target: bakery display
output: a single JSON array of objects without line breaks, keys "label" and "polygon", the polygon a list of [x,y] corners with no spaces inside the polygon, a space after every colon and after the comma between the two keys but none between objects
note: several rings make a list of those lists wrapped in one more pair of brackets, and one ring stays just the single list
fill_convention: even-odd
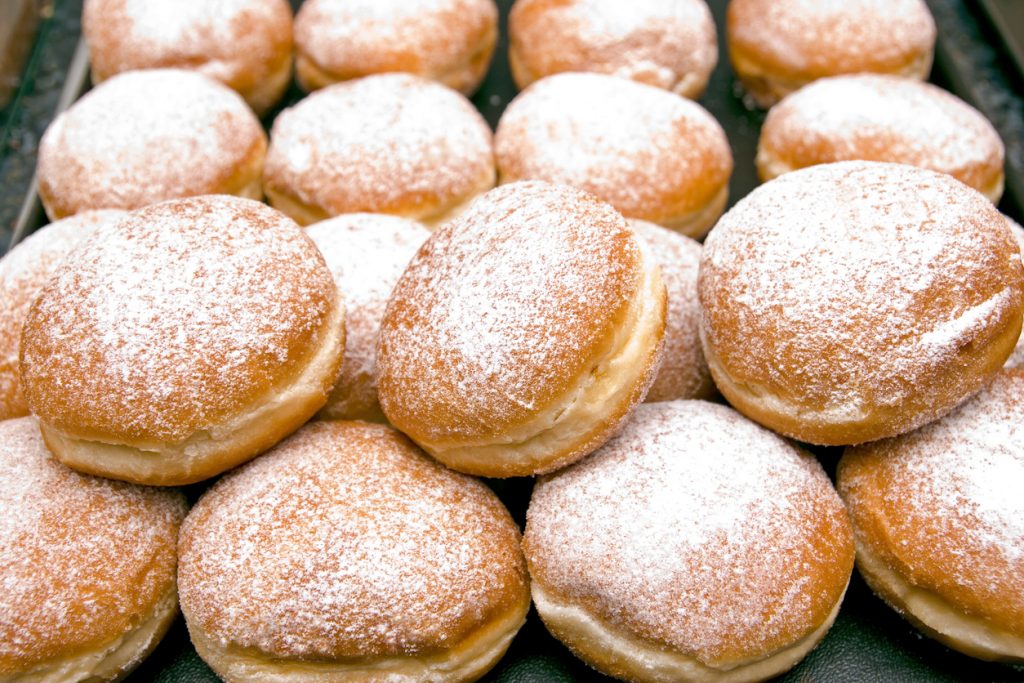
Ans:
[{"label": "bakery display", "polygon": [[393,214],[436,224],[451,217],[479,194],[493,187],[495,179],[492,135],[484,119],[463,96],[445,86],[408,74],[383,74],[331,86],[318,91],[281,113],[274,122],[264,175],[264,188],[271,204],[305,226],[338,214],[364,212]]},{"label": "bakery display", "polygon": [[847,513],[824,471],[814,458],[724,406],[698,401],[680,401],[642,405],[622,433],[586,460],[539,481],[530,500],[524,542],[535,606],[548,629],[579,657],[603,673],[628,681],[759,681],[783,673],[804,657],[823,637],[836,617],[854,565],[853,537]]},{"label": "bakery display", "polygon": [[388,420],[441,462],[462,472],[495,477],[521,476],[555,470],[581,458],[605,442],[644,397],[657,370],[665,326],[666,294],[657,266],[637,245],[623,218],[608,205],[576,189],[539,182],[502,185],[473,204],[462,216],[437,230],[414,257],[393,291],[381,323],[378,357],[379,400]]},{"label": "bakery display", "polygon": [[521,90],[540,79],[561,72],[595,72],[624,77],[695,99],[702,94],[718,59],[717,35],[711,12],[704,0],[637,0],[626,5],[616,0],[516,0],[509,13],[509,61],[514,81]]},{"label": "bakery display", "polygon": [[29,415],[29,410],[21,390],[19,367],[19,350],[22,327],[31,305],[40,291],[47,283],[62,260],[96,230],[103,225],[112,223],[125,214],[120,211],[109,210],[85,212],[51,224],[32,234],[0,259],[0,420]]},{"label": "bakery display", "polygon": [[44,440],[60,461],[82,471],[144,484],[177,485],[209,478],[262,452],[305,422],[324,404],[337,376],[344,348],[344,308],[331,275],[313,242],[286,216],[254,201],[225,196],[211,196],[165,202],[131,213],[65,261],[31,308],[24,325],[20,365],[24,395],[33,413],[39,416]]},{"label": "bakery display", "polygon": [[222,83],[239,93],[258,114],[263,114],[280,100],[291,79],[292,57],[292,12],[287,0],[178,0],[171,4],[158,0],[85,0],[82,9],[82,33],[89,47],[92,81],[97,84],[119,73],[138,69],[175,68],[194,70]]},{"label": "bakery display", "polygon": [[181,533],[179,573],[181,605],[196,650],[223,680],[358,681],[473,681],[499,660],[525,619],[529,604],[528,580],[517,527],[497,497],[483,483],[451,471],[428,458],[405,437],[384,425],[332,421],[311,423],[263,457],[223,478],[200,499],[186,520]]},{"label": "bakery display", "polygon": [[937,33],[935,22],[924,0],[730,0],[727,9],[726,28],[728,53],[735,74],[754,103],[767,109],[790,93],[819,78],[863,72],[888,74],[923,80],[927,78],[931,69]]},{"label": "bakery display", "polygon": [[207,194],[229,194],[258,199],[262,197],[260,180],[267,140],[258,120],[240,96],[225,86],[198,73],[177,69],[157,69],[122,73],[96,86],[51,123],[40,143],[37,174],[40,198],[51,221],[91,209],[135,209],[164,200]]},{"label": "bakery display", "polygon": [[783,175],[753,191],[725,215],[705,242],[700,269],[701,333],[705,356],[719,390],[740,412],[781,433],[806,442],[825,445],[856,444],[912,430],[944,414],[982,387],[1007,359],[1020,334],[1024,280],[1020,251],[1006,221],[984,196],[947,175],[903,165],[859,161],[820,165]]},{"label": "bakery display", "polygon": [[0,421],[0,579],[0,681],[110,681],[122,679],[156,647],[178,613],[175,572],[177,535],[186,511],[185,498],[176,492],[141,487],[80,474],[55,461],[45,447],[34,417]]},{"label": "bakery display", "polygon": [[325,405],[317,415],[324,419],[355,419],[381,422],[385,421],[377,396],[376,349],[379,327],[389,295],[411,258],[430,233],[420,223],[399,217],[375,214],[348,214],[315,224],[307,229],[306,233],[321,251],[340,291],[344,293],[346,312],[346,345],[341,374]]},{"label": "bakery display", "polygon": [[726,135],[715,119],[698,104],[653,87],[608,75],[566,73],[545,78],[526,89],[511,102],[499,121],[495,137],[495,151],[500,182],[537,180],[574,185],[609,203],[628,218],[637,218],[669,227],[691,237],[701,237],[710,229],[725,207],[733,161]]},{"label": "bakery display", "polygon": [[694,240],[659,226],[639,220],[632,219],[627,221],[638,242],[658,263],[666,287],[668,304],[665,327],[664,348],[661,366],[645,400],[655,402],[685,399],[707,399],[716,393],[702,349],[699,332],[700,310],[698,291],[698,273],[702,246]]},{"label": "bakery display", "polygon": [[1024,480],[1024,452],[1018,430],[1024,421],[1024,370],[1002,370],[991,384],[948,416],[917,431],[902,436],[848,449],[838,465],[838,486],[854,520],[858,570],[873,590],[921,631],[955,649],[975,657],[1024,663],[1024,498],[1019,494]]},{"label": "bakery display", "polygon": [[498,38],[498,10],[494,0],[306,0],[301,6],[295,20],[296,78],[305,90],[310,91],[338,82],[386,72],[406,72],[439,82],[468,96],[475,92],[487,72]]},{"label": "bakery display", "polygon": [[786,97],[769,111],[760,134],[756,160],[759,177],[765,181],[796,169],[823,163],[858,159],[908,164],[949,174],[977,190],[997,204],[1002,194],[1004,179],[1004,146],[994,128],[982,114],[955,96],[931,84],[894,76],[870,74],[859,74],[821,79]]}]

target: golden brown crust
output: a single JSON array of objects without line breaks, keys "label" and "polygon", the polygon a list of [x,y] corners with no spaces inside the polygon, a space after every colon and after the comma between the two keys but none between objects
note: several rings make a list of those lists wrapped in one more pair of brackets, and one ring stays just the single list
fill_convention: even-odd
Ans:
[{"label": "golden brown crust", "polygon": [[[149,489],[79,474],[54,461],[43,444],[34,417],[0,422],[0,460],[4,474],[0,484],[0,581],[4,586],[4,608],[0,617],[0,677],[13,676],[62,664],[84,680],[90,677],[75,670],[81,661],[89,667],[92,655],[115,649],[120,639],[151,619],[175,591],[176,544],[179,526],[186,513],[185,499],[177,492]],[[160,640],[167,623],[127,659],[132,667]]]},{"label": "golden brown crust", "polygon": [[871,74],[859,74],[821,79],[787,97],[769,112],[760,134],[756,161],[760,178],[765,181],[789,171],[817,164],[858,159],[908,164],[949,174],[986,195],[994,203],[998,202],[1003,186],[1004,147],[997,132],[982,114],[951,94],[933,85],[895,76]]},{"label": "golden brown crust", "polygon": [[95,230],[122,217],[125,212],[109,210],[85,212],[42,228],[17,245],[0,260],[0,420],[29,415],[29,409],[22,394],[18,359],[22,326],[33,301],[54,273],[62,259]]},{"label": "golden brown crust", "polygon": [[[634,639],[639,648],[659,652],[647,662],[651,671],[662,664],[657,658],[685,657],[720,672],[758,661],[793,646],[829,620],[846,587],[853,564],[853,538],[846,512],[815,459],[725,407],[693,400],[642,405],[621,434],[587,459],[537,483],[528,513],[524,547],[542,618],[564,634],[590,630],[588,621],[610,631],[609,653],[621,638]],[[585,650],[601,649],[605,643],[567,643]],[[728,469],[721,466],[726,453],[733,461]]]},{"label": "golden brown crust", "polygon": [[93,82],[98,83],[124,71],[158,68],[179,68],[197,71],[226,85],[242,95],[259,115],[279,100],[289,80],[292,48],[292,13],[286,0],[222,0],[215,4],[202,0],[177,1],[171,5],[133,0],[86,0],[82,12],[82,30],[90,49]]},{"label": "golden brown crust", "polygon": [[481,483],[444,468],[424,455],[408,439],[389,427],[353,422],[313,422],[258,460],[219,481],[196,505],[181,531],[180,596],[189,628],[220,648],[282,662],[368,666],[377,659],[396,658],[396,665],[454,650],[492,623],[515,615],[513,633],[522,623],[529,603],[527,575],[515,524],[495,495]]},{"label": "golden brown crust", "polygon": [[259,182],[268,141],[257,118],[237,94],[221,84],[199,74],[178,69],[159,69],[119,74],[96,87],[54,120],[42,138],[37,172],[40,197],[51,219],[62,218],[85,210],[109,208],[132,210],[167,199],[221,193],[260,198]]},{"label": "golden brown crust", "polygon": [[924,0],[732,0],[727,7],[727,34],[728,50],[734,71],[759,106],[767,108],[789,93],[818,78],[848,73],[869,72],[894,74],[925,80],[930,70],[936,36],[935,23]]},{"label": "golden brown crust", "polygon": [[645,0],[630,3],[627,11],[617,0],[516,0],[509,14],[509,60],[515,82],[521,90],[540,79],[560,72],[596,72],[625,77],[694,99],[700,96],[717,61],[717,42],[713,18],[704,0],[685,0],[681,1]]},{"label": "golden brown crust", "polygon": [[494,0],[310,0],[302,4],[295,23],[297,77],[301,86],[308,91],[342,81],[384,72],[405,72],[436,80],[467,95],[474,93],[487,71],[497,39],[498,12]]},{"label": "golden brown crust", "polygon": [[191,444],[196,438],[225,439],[232,425],[271,394],[283,394],[299,379],[320,386],[320,401],[304,410],[306,418],[319,408],[335,378],[342,348],[335,349],[315,379],[303,375],[343,328],[335,284],[315,245],[288,218],[258,202],[223,196],[170,201],[139,210],[104,231],[102,238],[76,252],[41,293],[26,319],[21,352],[21,368],[27,402],[46,424],[66,437],[153,451]]},{"label": "golden brown crust", "polygon": [[[1018,491],[1024,479],[1024,455],[1015,431],[1024,417],[1024,370],[1003,370],[990,385],[952,414],[911,434],[847,449],[838,467],[838,487],[851,513],[857,538],[859,563],[870,558],[894,573],[913,590],[929,592],[951,610],[980,622],[987,628],[1014,636],[1024,645],[1024,511]],[[883,581],[884,573],[864,572],[871,586],[899,610],[922,623],[931,633],[953,647],[969,651],[979,643],[942,634],[942,623],[929,622],[928,615],[919,613],[891,581]],[[1024,660],[1024,649],[1002,655],[1013,659]],[[974,655],[1000,659],[999,652],[990,652]]]},{"label": "golden brown crust", "polygon": [[1004,219],[983,196],[948,176],[908,166],[870,162],[844,162],[808,168],[781,176],[753,192],[724,217],[705,243],[701,265],[702,340],[706,358],[718,388],[741,412],[784,434],[812,443],[837,445],[859,443],[908,431],[944,414],[980,388],[1002,365],[1018,338],[1024,306],[1020,252]]},{"label": "golden brown crust", "polygon": [[445,86],[407,74],[382,74],[330,86],[307,97],[275,119],[264,174],[264,183],[270,203],[303,224],[340,214],[360,212],[387,213],[425,221],[443,214],[493,186],[495,177],[491,133],[485,121],[466,99]]},{"label": "golden brown crust", "polygon": [[566,73],[551,76],[530,86],[511,103],[501,118],[495,137],[495,152],[501,183],[533,179],[576,186],[611,204],[624,215],[684,230],[689,236],[700,237],[714,224],[724,207],[727,185],[734,162],[722,127],[700,105],[649,86],[606,75]]}]

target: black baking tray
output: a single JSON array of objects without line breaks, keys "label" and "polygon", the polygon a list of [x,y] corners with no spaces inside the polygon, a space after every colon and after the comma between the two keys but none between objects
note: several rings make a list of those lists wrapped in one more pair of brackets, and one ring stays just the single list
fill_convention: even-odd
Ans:
[{"label": "black baking tray", "polygon": [[[985,663],[962,655],[924,637],[876,598],[855,573],[836,623],[821,644],[805,660],[779,680],[790,682],[831,681],[959,682],[1024,683],[1024,667]],[[54,0],[49,17],[45,18],[18,97],[0,116],[0,254],[16,234],[20,238],[45,222],[32,186],[35,153],[40,136],[56,111],[81,90],[72,80],[82,65],[82,51],[76,57],[81,0]],[[1021,222],[1024,202],[1024,104],[1021,75],[985,6],[958,0],[928,0],[940,31],[933,81],[954,92],[985,113],[998,129],[1007,147],[1007,192],[999,208]],[[736,164],[730,187],[730,204],[743,197],[758,184],[753,160],[764,113],[744,106],[724,50],[724,0],[710,1],[719,28],[720,58],[702,102],[727,130]],[[502,662],[483,680],[510,683],[610,680],[588,669],[548,634],[533,610]],[[179,619],[153,655],[127,680],[135,682],[150,681],[200,683],[218,680],[192,649],[183,621]],[[489,74],[473,102],[493,126],[516,92],[508,69],[504,22],[511,0],[498,0],[502,11],[502,39]],[[521,526],[532,487],[530,478],[489,481]],[[831,474],[842,449],[812,448]],[[185,491],[193,501],[206,487],[197,484]],[[285,103],[295,102],[303,95],[293,85]],[[265,118],[268,125],[276,112]]]}]

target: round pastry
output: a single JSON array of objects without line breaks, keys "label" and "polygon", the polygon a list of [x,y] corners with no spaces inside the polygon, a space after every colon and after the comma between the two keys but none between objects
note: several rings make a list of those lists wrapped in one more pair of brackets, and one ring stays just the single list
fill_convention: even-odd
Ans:
[{"label": "round pastry", "polygon": [[354,419],[385,422],[377,397],[376,346],[380,323],[390,293],[412,256],[429,235],[429,231],[414,221],[397,217],[373,214],[348,214],[313,225],[306,232],[321,251],[340,291],[345,294],[346,316],[346,345],[342,372],[326,403],[317,416],[323,419]]},{"label": "round pastry", "polygon": [[158,69],[123,73],[101,83],[53,121],[40,142],[37,174],[40,198],[51,221],[90,209],[137,209],[163,200],[215,193],[231,194],[257,199],[262,197],[260,181],[267,140],[258,120],[240,96],[225,86],[195,72],[176,69]]},{"label": "round pastry", "polygon": [[521,90],[539,79],[561,72],[597,72],[628,78],[695,99],[701,95],[717,62],[718,52],[714,21],[705,0],[639,0],[625,4],[618,0],[516,0],[509,14],[509,61],[514,81]]},{"label": "round pastry", "polygon": [[631,218],[628,223],[638,241],[659,265],[666,288],[668,300],[663,359],[660,369],[646,397],[646,402],[657,402],[681,399],[702,399],[711,397],[716,391],[702,351],[699,332],[700,310],[697,282],[701,251],[700,243],[656,225]]},{"label": "round pastry", "polygon": [[25,397],[57,459],[81,471],[144,484],[177,485],[208,478],[253,457],[299,427],[323,405],[338,373],[344,347],[344,309],[332,278],[316,247],[291,220],[260,203],[232,197],[214,196],[164,202],[137,211],[104,230],[65,261],[33,305],[24,324],[20,364]]},{"label": "round pastry", "polygon": [[0,615],[0,681],[118,681],[141,662],[160,641],[177,614],[176,547],[179,527],[186,512],[185,500],[178,492],[145,488],[80,474],[56,462],[47,450],[33,417],[0,421],[0,577],[3,593]]},{"label": "round pastry", "polygon": [[467,99],[445,86],[408,74],[383,74],[334,85],[317,92],[280,114],[274,122],[264,176],[265,191],[271,203],[304,226],[343,213],[367,212],[393,214],[437,224],[452,216],[473,198],[495,185],[492,137],[489,127]]},{"label": "round pastry", "polygon": [[732,683],[765,680],[793,667],[822,639],[836,617],[853,568],[854,544],[849,519],[825,472],[813,457],[721,405],[696,400],[642,405],[621,434],[588,459],[537,482],[528,510],[524,542],[534,603],[547,628],[576,655],[603,673],[635,682],[695,681]]},{"label": "round pastry", "polygon": [[850,512],[855,530],[858,569],[874,591],[923,632],[960,651],[981,659],[1024,662],[1024,496],[1024,449],[1019,432],[1024,420],[1024,370],[1003,370],[990,385],[948,416],[910,434],[848,449],[838,465],[838,486]]},{"label": "round pastry", "polygon": [[473,681],[495,664],[525,621],[530,602],[528,579],[517,527],[497,497],[482,483],[434,463],[402,435],[386,426],[355,422],[312,422],[266,455],[220,480],[196,505],[184,523],[180,539],[179,583],[182,609],[196,650],[224,681],[280,680],[297,681]]},{"label": "round pastry", "polygon": [[468,96],[475,92],[487,73],[498,37],[498,11],[494,0],[307,0],[300,8],[295,21],[296,75],[301,86],[308,92],[337,82],[385,72],[406,72],[440,82]]},{"label": "round pastry", "polygon": [[126,213],[110,210],[85,212],[51,224],[37,231],[18,244],[0,260],[0,420],[29,415],[29,410],[22,394],[19,369],[19,350],[22,327],[31,305],[40,291],[54,273],[59,263],[90,234],[100,226],[114,222]]},{"label": "round pastry", "polygon": [[623,218],[609,206],[573,188],[526,181],[497,188],[473,204],[464,215],[435,232],[414,257],[391,294],[382,322],[378,350],[379,401],[389,421],[449,467],[468,473],[496,477],[521,476],[554,470],[577,460],[604,443],[645,396],[659,366],[666,315],[666,293],[656,263],[639,248]]},{"label": "round pastry", "polygon": [[986,195],[993,203],[997,203],[1003,192],[1004,146],[997,132],[982,114],[951,94],[933,85],[895,76],[860,74],[821,79],[790,95],[770,110],[760,133],[756,160],[759,176],[765,181],[796,169],[823,163],[858,159],[908,164],[949,174]]},{"label": "round pastry", "polygon": [[[1024,367],[1024,334],[1022,334],[1012,352],[1005,362],[1004,367],[1011,368]],[[1015,238],[1023,253],[1024,251],[1024,229],[1014,220],[1004,215],[1004,217],[1014,233]]]},{"label": "round pastry", "polygon": [[725,215],[705,243],[700,268],[701,332],[705,355],[718,389],[739,411],[782,434],[811,443],[833,445],[854,444],[907,432],[945,414],[977,390],[1001,367],[1020,335],[1024,273],[1020,251],[1003,217],[984,196],[949,176],[905,165],[855,161],[815,166],[783,175],[755,190]]},{"label": "round pastry", "polygon": [[666,226],[692,237],[704,236],[724,210],[733,163],[730,148],[722,128],[712,116],[698,104],[653,87],[608,75],[567,73],[548,77],[529,87],[511,102],[499,122],[494,142],[500,182],[533,179],[576,186],[611,204],[628,218],[637,218]]},{"label": "round pastry", "polygon": [[82,31],[89,48],[93,83],[99,83],[118,73],[139,69],[176,68],[195,70],[226,85],[239,93],[257,113],[262,114],[279,100],[290,82],[292,59],[292,17],[290,5],[284,0],[181,0],[169,4],[159,0],[85,0],[82,12]]},{"label": "round pastry", "polygon": [[759,107],[767,108],[811,81],[828,76],[865,72],[890,74],[924,81],[930,72],[936,38],[936,26],[924,0],[729,0],[726,21],[728,51],[734,71],[748,93]]}]

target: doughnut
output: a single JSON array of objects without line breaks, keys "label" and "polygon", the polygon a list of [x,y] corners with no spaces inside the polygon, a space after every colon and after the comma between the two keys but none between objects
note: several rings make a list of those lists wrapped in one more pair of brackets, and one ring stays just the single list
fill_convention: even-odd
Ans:
[{"label": "doughnut", "polygon": [[34,417],[0,420],[0,577],[3,593],[0,615],[0,681],[113,681],[128,675],[157,645],[178,613],[176,585],[176,541],[186,510],[185,498],[176,491],[147,488],[80,474],[56,462],[46,449]]},{"label": "doughnut", "polygon": [[429,231],[414,221],[398,217],[374,214],[349,214],[318,223],[308,228],[306,232],[320,250],[337,283],[339,291],[344,292],[346,309],[346,347],[341,374],[325,405],[317,415],[323,419],[348,419],[385,422],[377,396],[376,361],[376,344],[381,319],[390,293],[412,256],[429,235]]},{"label": "doughnut", "polygon": [[702,237],[724,210],[733,163],[728,141],[719,123],[700,105],[654,87],[607,75],[567,73],[551,76],[533,84],[511,102],[499,122],[495,138],[495,151],[500,183],[535,179],[576,186],[611,204],[627,218],[636,218],[663,225],[691,237]]},{"label": "doughnut", "polygon": [[949,174],[984,194],[995,204],[1001,198],[1004,181],[1004,146],[997,132],[982,114],[955,96],[933,85],[895,76],[871,74],[859,74],[821,79],[786,97],[769,111],[760,134],[756,159],[759,176],[763,182],[793,170],[817,164],[858,159],[908,164]]},{"label": "doughnut", "polygon": [[183,525],[179,545],[180,602],[195,649],[223,680],[352,681],[474,681],[498,661],[524,622],[530,603],[528,579],[517,526],[496,496],[483,483],[451,471],[428,458],[405,437],[387,426],[356,422],[312,422],[269,453],[218,481],[197,503]]},{"label": "doughnut", "polygon": [[134,212],[96,234],[95,239],[72,254],[43,289],[24,322],[20,362],[23,392],[32,412],[39,417],[42,435],[58,460],[80,471],[142,484],[180,485],[208,478],[253,457],[299,427],[323,405],[338,374],[344,348],[344,309],[331,274],[314,244],[291,220],[262,204],[226,195],[166,201]]},{"label": "doughnut", "polygon": [[238,94],[223,85],[197,73],[178,69],[156,69],[122,73],[104,81],[55,119],[44,134],[40,144],[37,172],[40,198],[48,216],[54,220],[92,209],[136,209],[165,200],[206,194],[223,193],[258,199],[262,197],[260,181],[267,140],[258,120]]},{"label": "doughnut", "polygon": [[310,91],[338,82],[384,72],[406,72],[439,82],[468,96],[475,92],[486,75],[498,39],[498,10],[494,0],[305,0],[295,20],[296,74],[300,87]]},{"label": "doughnut", "polygon": [[937,32],[935,23],[924,0],[730,0],[727,7],[726,26],[728,52],[735,74],[754,103],[762,108],[768,108],[790,93],[819,78],[862,72],[888,74],[920,80],[927,79],[932,63]]},{"label": "doughnut", "polygon": [[467,473],[493,477],[522,476],[551,471],[579,459],[605,442],[644,398],[660,364],[666,313],[666,291],[654,260],[641,249],[624,220],[613,208],[574,188],[525,181],[496,188],[474,203],[462,216],[436,231],[414,256],[392,292],[381,323],[377,360],[379,401],[389,421],[445,465]]},{"label": "doughnut", "polygon": [[853,519],[859,571],[873,591],[926,635],[975,658],[1024,663],[1024,496],[1024,453],[1019,428],[1024,422],[1024,370],[1002,370],[988,387],[941,420],[905,435],[847,449],[839,463],[837,485]]},{"label": "doughnut", "polygon": [[273,125],[264,174],[265,191],[271,204],[304,226],[343,213],[365,212],[393,214],[433,224],[441,223],[461,210],[469,201],[495,185],[492,135],[488,125],[467,99],[445,86],[409,74],[383,74],[341,83],[320,90],[280,114]]},{"label": "doughnut", "polygon": [[[1005,362],[1004,367],[1009,368],[1013,368],[1024,367],[1024,334],[1022,338],[1018,339],[1017,343],[1012,352]],[[1004,215],[1004,217],[1009,225],[1020,248],[1024,251],[1024,229],[1014,220]]]},{"label": "doughnut", "polygon": [[657,261],[667,291],[668,303],[662,364],[645,400],[651,402],[685,399],[706,399],[714,395],[715,389],[702,350],[699,333],[700,310],[697,285],[701,250],[701,243],[650,223],[632,219],[627,221],[636,238]]},{"label": "doughnut", "polygon": [[620,435],[585,460],[538,481],[529,504],[524,541],[534,603],[547,629],[577,656],[602,673],[638,683],[675,681],[732,682],[766,680],[793,667],[823,638],[836,617],[854,566],[854,544],[850,521],[825,472],[813,457],[724,406],[700,401],[677,401],[642,405]]},{"label": "doughnut", "polygon": [[982,387],[1006,360],[1020,334],[1024,275],[1020,251],[1003,217],[984,196],[947,175],[910,166],[866,161],[852,161],[814,166],[780,176],[750,193],[724,216],[704,244],[700,269],[701,334],[705,356],[718,389],[738,411],[785,436],[820,445],[850,445],[904,433],[942,416]]},{"label": "doughnut", "polygon": [[509,62],[514,82],[521,89],[542,78],[561,72],[594,72],[624,77],[694,99],[702,94],[718,59],[717,37],[713,18],[705,0],[639,0],[625,4],[617,0],[516,0],[509,14]]},{"label": "doughnut", "polygon": [[61,261],[89,235],[100,226],[114,222],[124,215],[122,211],[108,210],[85,212],[51,224],[37,231],[18,244],[0,260],[0,420],[29,415],[29,410],[21,390],[18,358],[22,325],[35,298],[51,277]]},{"label": "doughnut", "polygon": [[181,0],[171,3],[148,0],[85,0],[82,12],[82,32],[89,49],[93,83],[99,83],[121,72],[155,68],[177,68],[195,70],[226,85],[240,94],[258,114],[263,114],[281,99],[290,81],[292,61],[292,12],[287,0]]}]

